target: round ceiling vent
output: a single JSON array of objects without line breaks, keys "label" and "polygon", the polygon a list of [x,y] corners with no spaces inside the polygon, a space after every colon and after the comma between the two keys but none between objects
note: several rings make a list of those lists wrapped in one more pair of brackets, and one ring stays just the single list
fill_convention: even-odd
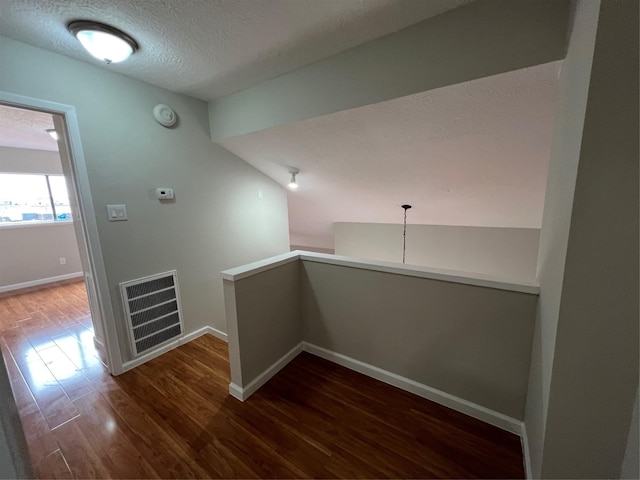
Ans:
[{"label": "round ceiling vent", "polygon": [[175,112],[171,108],[166,105],[162,104],[157,104],[153,110],[153,114],[156,120],[162,125],[166,127],[171,127],[175,125],[177,121],[177,116]]}]

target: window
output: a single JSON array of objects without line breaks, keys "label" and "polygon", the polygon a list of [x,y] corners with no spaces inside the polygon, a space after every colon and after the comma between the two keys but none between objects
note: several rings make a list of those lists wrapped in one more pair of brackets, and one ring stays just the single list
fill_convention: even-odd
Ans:
[{"label": "window", "polygon": [[0,224],[18,224],[63,221],[72,220],[70,205],[64,176],[60,175],[12,174],[0,173]]}]

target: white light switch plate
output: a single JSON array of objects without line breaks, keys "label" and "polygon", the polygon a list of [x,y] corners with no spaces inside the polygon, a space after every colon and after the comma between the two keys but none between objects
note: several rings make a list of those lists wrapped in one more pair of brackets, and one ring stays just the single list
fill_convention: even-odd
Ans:
[{"label": "white light switch plate", "polygon": [[126,209],[126,205],[122,204],[118,205],[106,205],[108,218],[109,222],[120,221],[124,221],[128,220]]}]

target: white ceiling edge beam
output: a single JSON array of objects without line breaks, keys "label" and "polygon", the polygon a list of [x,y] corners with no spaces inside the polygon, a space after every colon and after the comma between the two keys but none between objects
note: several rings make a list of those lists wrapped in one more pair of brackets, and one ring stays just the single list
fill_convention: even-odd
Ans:
[{"label": "white ceiling edge beam", "polygon": [[288,123],[380,102],[412,94],[561,59],[565,56],[570,7],[568,0],[478,0],[415,25],[351,49],[236,93],[209,102],[211,137],[216,141]]}]

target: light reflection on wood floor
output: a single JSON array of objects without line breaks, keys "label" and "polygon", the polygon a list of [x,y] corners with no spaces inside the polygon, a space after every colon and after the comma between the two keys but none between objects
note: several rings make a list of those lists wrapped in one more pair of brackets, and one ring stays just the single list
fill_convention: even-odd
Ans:
[{"label": "light reflection on wood floor", "polygon": [[37,471],[49,476],[71,476],[58,444],[51,432],[61,425],[79,416],[79,412],[73,401],[94,391],[90,379],[95,372],[105,372],[106,368],[102,360],[104,354],[95,347],[93,339],[93,329],[84,285],[81,281],[10,296],[6,295],[0,298],[0,342],[26,435],[31,457]]}]

